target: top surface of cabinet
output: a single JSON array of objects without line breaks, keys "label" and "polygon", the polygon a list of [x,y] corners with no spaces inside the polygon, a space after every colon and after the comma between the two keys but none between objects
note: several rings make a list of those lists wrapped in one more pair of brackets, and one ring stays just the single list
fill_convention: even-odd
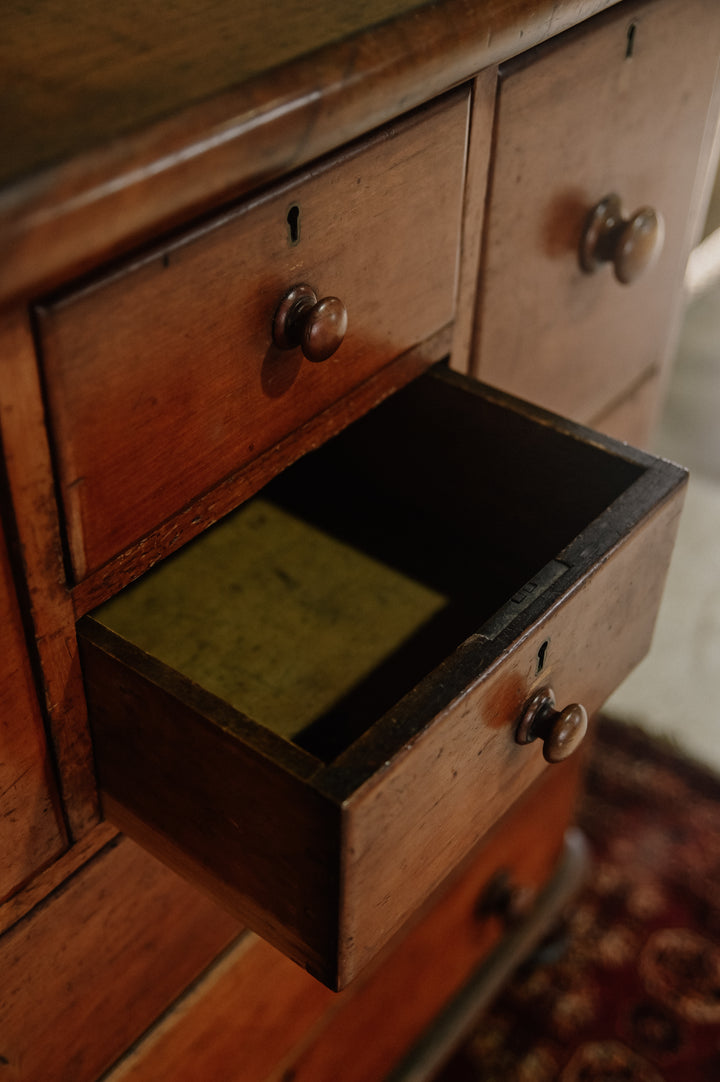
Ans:
[{"label": "top surface of cabinet", "polygon": [[128,0],[93,17],[81,0],[48,0],[32,7],[10,0],[0,16],[0,69],[4,74],[0,113],[0,227],[5,240],[5,257],[0,264],[0,299],[36,294],[210,205],[252,190],[413,108],[491,65],[512,56],[609,6],[611,0],[534,1],[489,0],[473,6],[459,0],[430,4],[409,0],[369,0],[361,5],[333,4],[326,0],[258,6],[222,0],[201,7],[179,0],[150,5]]}]

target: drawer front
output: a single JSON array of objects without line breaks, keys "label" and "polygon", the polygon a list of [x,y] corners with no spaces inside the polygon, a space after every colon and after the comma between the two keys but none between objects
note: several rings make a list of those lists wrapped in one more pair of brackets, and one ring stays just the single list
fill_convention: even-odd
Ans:
[{"label": "drawer front", "polygon": [[[253,202],[161,247],[78,291],[38,308],[37,315],[58,472],[75,578],[83,577],[343,396],[396,357],[435,333],[453,320],[464,169],[468,100],[464,90],[388,129]],[[336,353],[322,364],[306,360],[299,348],[281,350],[272,343],[273,318],[283,294],[298,283],[308,283],[321,297],[336,295],[347,308],[348,330]]]},{"label": "drawer front", "polygon": [[[523,747],[515,735],[526,704],[539,688],[552,687],[559,711],[576,702],[592,715],[647,650],[682,501],[685,472],[440,369],[416,381],[277,479],[264,495],[78,626],[100,782],[108,817],[163,858],[210,889],[254,928],[333,987],[347,984],[406,922],[545,768],[556,737],[554,714],[548,739]],[[254,543],[278,516],[279,528],[256,552]]]},{"label": "drawer front", "polygon": [[[617,9],[504,67],[499,90],[495,154],[486,223],[486,242],[480,288],[474,371],[484,381],[588,424],[643,375],[664,361],[679,305],[697,169],[720,46],[720,9],[714,0],[659,0],[648,3],[622,3]],[[609,261],[590,274],[580,268],[579,250],[589,211],[610,193],[618,194],[625,217],[649,205],[664,218],[664,242],[655,263],[628,284],[620,284]]]}]

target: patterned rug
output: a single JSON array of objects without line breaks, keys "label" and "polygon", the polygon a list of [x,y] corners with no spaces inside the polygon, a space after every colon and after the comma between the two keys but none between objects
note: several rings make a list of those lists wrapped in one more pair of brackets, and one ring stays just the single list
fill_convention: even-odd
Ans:
[{"label": "patterned rug", "polygon": [[437,1078],[437,1082],[720,1082],[720,780],[675,755],[671,749],[636,730],[602,721],[580,817],[594,856],[591,880],[570,909],[561,931],[550,938],[479,1022],[473,1034]]}]

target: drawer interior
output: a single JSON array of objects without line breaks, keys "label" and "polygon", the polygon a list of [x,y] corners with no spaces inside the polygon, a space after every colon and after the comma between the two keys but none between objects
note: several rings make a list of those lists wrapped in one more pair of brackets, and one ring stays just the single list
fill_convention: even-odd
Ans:
[{"label": "drawer interior", "polygon": [[578,438],[549,419],[543,425],[503,399],[470,396],[452,380],[428,374],[395,395],[344,432],[286,470],[253,499],[94,612],[103,625],[224,700],[242,714],[329,763],[471,635],[510,620],[537,584],[546,585],[564,574],[563,550],[642,474],[642,466]]}]

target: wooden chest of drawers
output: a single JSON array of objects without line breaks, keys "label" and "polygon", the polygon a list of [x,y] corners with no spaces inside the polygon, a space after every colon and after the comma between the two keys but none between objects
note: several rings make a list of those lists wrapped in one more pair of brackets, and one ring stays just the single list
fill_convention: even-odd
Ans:
[{"label": "wooden chest of drawers", "polygon": [[[43,9],[30,51],[25,10],[11,2],[4,42],[14,107],[5,109],[0,209],[6,256],[0,268],[2,526],[8,542],[6,596],[13,655],[4,689],[13,740],[21,730],[23,812],[11,831],[0,944],[11,976],[0,1013],[13,1038],[0,1050],[15,1078],[92,1082],[122,1056],[246,924],[334,988],[353,982],[336,1000],[247,934],[181,1007],[182,1018],[215,1049],[198,1070],[208,1082],[337,1077],[338,1054],[351,1055],[358,1080],[380,1082],[470,972],[458,963],[371,1056],[366,1027],[414,967],[443,966],[433,936],[457,934],[475,965],[501,934],[500,922],[474,940],[474,902],[495,874],[515,870],[536,889],[552,875],[580,776],[577,761],[548,767],[579,743],[589,716],[647,650],[682,499],[684,471],[504,395],[492,384],[623,437],[643,439],[659,400],[684,263],[714,160],[720,13],[713,0],[515,4],[374,0],[370,11],[318,13],[323,4],[244,12],[217,0],[201,25],[190,5],[160,32],[153,13],[128,0],[127,9],[80,29],[81,4]],[[588,274],[580,249],[593,206],[616,191],[629,214],[650,201],[665,224],[664,247],[636,283],[620,285],[608,264]],[[113,1072],[118,1081],[174,1072],[184,1045],[173,1015]],[[241,992],[241,1025],[231,1039],[208,1020],[224,981]],[[125,965],[98,945],[103,919],[123,911]],[[271,1051],[249,1034],[257,1010],[288,1036]],[[119,827],[190,880],[190,886],[115,834]],[[595,252],[611,263],[620,226],[608,223]],[[280,306],[288,290],[311,286],[315,299]],[[86,81],[85,116],[69,92]],[[4,794],[0,810],[11,822],[15,798]],[[92,1041],[82,1043],[83,1019],[93,1016]],[[252,977],[266,966],[279,986]]]},{"label": "wooden chest of drawers", "polygon": [[[673,341],[688,237],[688,208],[696,198],[696,154],[689,149],[700,145],[706,119],[705,104],[717,62],[717,42],[704,23],[679,2],[626,4],[597,20],[592,35],[579,29],[503,66],[498,91],[496,150],[491,178],[473,370],[481,379],[585,423],[594,424],[641,382],[655,380],[655,399]],[[627,219],[648,205],[660,215],[662,232],[653,266],[635,271],[632,282],[620,284],[610,264],[588,275],[576,257],[590,209],[614,192]]]}]

